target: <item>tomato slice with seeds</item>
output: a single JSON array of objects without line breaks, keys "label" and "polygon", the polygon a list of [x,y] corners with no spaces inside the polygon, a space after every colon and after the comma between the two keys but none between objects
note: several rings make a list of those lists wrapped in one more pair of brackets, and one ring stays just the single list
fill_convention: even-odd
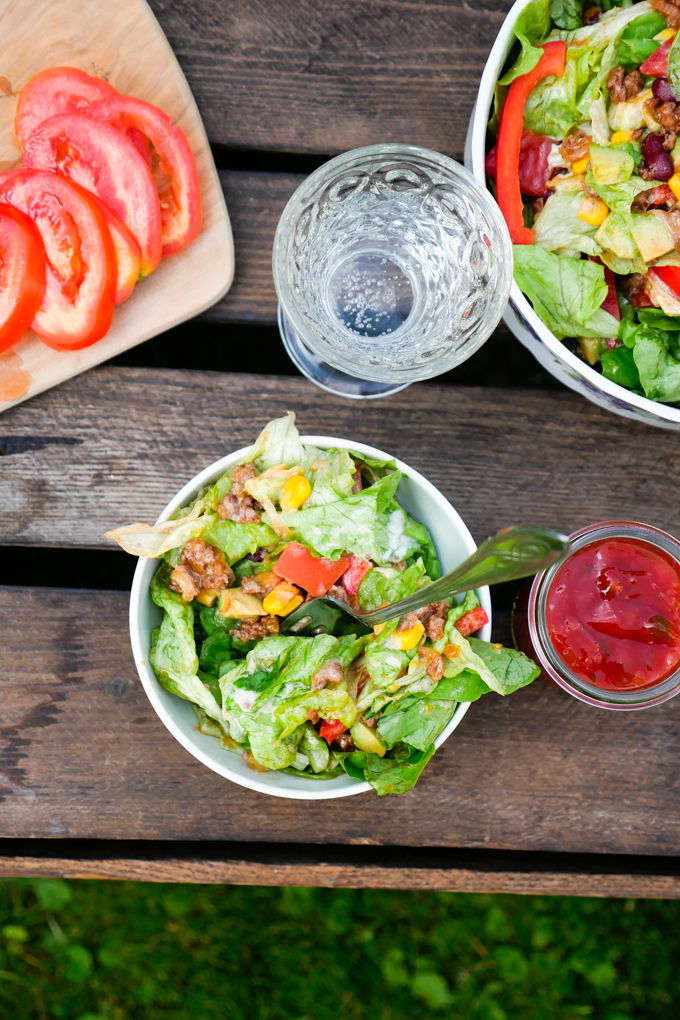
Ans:
[{"label": "tomato slice with seeds", "polygon": [[141,249],[125,225],[108,208],[95,194],[90,195],[98,206],[103,215],[109,229],[115,250],[117,267],[116,290],[114,304],[119,304],[125,301],[130,296],[139,277],[141,265]]},{"label": "tomato slice with seeds", "polygon": [[145,101],[131,97],[116,95],[99,101],[88,108],[88,115],[102,120],[126,134],[136,130],[150,141],[153,158],[152,167],[160,198],[162,225],[163,257],[173,255],[185,248],[200,232],[202,217],[200,188],[197,167],[187,140],[182,132],[163,111]]},{"label": "tomato slice with seeds", "polygon": [[45,288],[42,302],[31,323],[33,329],[47,346],[59,350],[73,350],[92,345],[105,334],[111,324],[116,286],[116,258],[113,244],[105,219],[93,199],[85,190],[59,175],[41,171],[21,170],[0,176],[0,203],[5,203],[26,214],[35,225],[43,241],[46,259]]},{"label": "tomato slice with seeds", "polygon": [[42,71],[31,78],[21,91],[18,103],[15,124],[15,130],[20,143],[23,148],[34,130],[45,120],[59,113],[70,112],[84,112],[87,107],[94,102],[117,94],[116,90],[102,79],[94,77],[77,68],[69,67],[56,67]]},{"label": "tomato slice with seeds", "polygon": [[5,352],[15,344],[30,325],[41,304],[45,289],[45,249],[39,232],[27,215],[8,205],[0,203],[0,353]]},{"label": "tomato slice with seeds", "polygon": [[155,269],[161,259],[161,214],[158,194],[150,169],[134,144],[119,131],[104,121],[79,113],[64,113],[52,117],[40,124],[26,142],[22,163],[23,167],[59,173],[95,194],[125,225],[138,243],[142,253],[141,276],[146,276]]}]

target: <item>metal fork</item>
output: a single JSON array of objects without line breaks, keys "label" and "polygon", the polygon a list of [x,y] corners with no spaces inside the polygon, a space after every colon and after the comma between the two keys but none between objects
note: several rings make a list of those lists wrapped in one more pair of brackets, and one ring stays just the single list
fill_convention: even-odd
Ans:
[{"label": "metal fork", "polygon": [[356,613],[339,600],[327,595],[310,600],[280,622],[280,632],[308,636],[332,631],[341,619],[356,633],[357,623],[366,633],[375,626],[435,602],[480,586],[496,584],[529,576],[553,565],[565,557],[570,548],[568,539],[560,533],[533,525],[522,525],[504,529],[482,543],[474,553],[452,571],[441,578],[422,587],[412,595],[388,606],[364,613]]}]

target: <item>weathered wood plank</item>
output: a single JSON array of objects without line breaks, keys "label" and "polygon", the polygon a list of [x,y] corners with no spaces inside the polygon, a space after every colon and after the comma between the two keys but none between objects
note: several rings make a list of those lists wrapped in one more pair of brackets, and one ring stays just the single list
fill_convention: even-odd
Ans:
[{"label": "weathered wood plank", "polygon": [[0,506],[0,544],[108,547],[103,531],[136,520],[153,522],[171,496],[196,472],[225,453],[249,444],[268,419],[294,408],[303,432],[350,437],[384,448],[423,472],[457,508],[478,540],[502,526],[529,520],[568,532],[586,524],[615,517],[638,519],[676,533],[680,530],[676,493],[680,480],[680,450],[675,435],[609,415],[567,390],[550,392],[418,385],[387,399],[357,406],[320,391],[301,378],[116,368],[96,369],[3,414],[0,424]]},{"label": "weathered wood plank", "polygon": [[202,316],[205,320],[267,323],[276,324],[277,302],[272,273],[272,251],[274,236],[279,219],[289,198],[304,179],[304,175],[236,172],[220,171],[219,176],[230,212],[235,248],[235,278],[229,293]]},{"label": "weathered wood plank", "polygon": [[489,695],[474,705],[452,739],[439,751],[416,789],[397,798],[377,798],[373,793],[325,803],[284,801],[245,790],[222,779],[194,760],[160,724],[137,678],[129,646],[126,596],[122,593],[0,587],[0,610],[4,636],[0,652],[0,831],[4,837],[65,837],[87,839],[165,839],[495,848],[592,853],[677,855],[680,851],[680,807],[678,749],[680,698],[643,713],[613,713],[594,710],[545,683],[537,683],[505,700]]},{"label": "weathered wood plank", "polygon": [[272,0],[194,0],[151,0],[151,4],[190,83],[211,141],[233,147],[298,152],[335,153],[362,145],[391,141],[417,144],[461,157],[466,129],[486,58],[510,4],[509,0],[486,0],[473,6],[456,0],[343,0],[297,0],[292,4]]},{"label": "weathered wood plank", "polygon": [[54,856],[49,858],[0,856],[0,877],[60,877],[70,879],[110,879],[131,881],[274,886],[297,886],[333,888],[359,888],[539,895],[680,899],[680,877],[668,875],[608,874],[573,872],[550,872],[488,871],[460,868],[396,868],[362,864],[332,864],[321,859],[318,863],[258,862],[235,859],[215,860],[162,858],[158,859],[102,857],[96,860]]}]

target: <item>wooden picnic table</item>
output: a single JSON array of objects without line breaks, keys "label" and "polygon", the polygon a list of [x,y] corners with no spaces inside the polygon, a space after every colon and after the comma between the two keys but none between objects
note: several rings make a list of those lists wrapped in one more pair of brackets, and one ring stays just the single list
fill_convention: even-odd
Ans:
[{"label": "wooden picnic table", "polygon": [[[563,388],[528,389],[422,384],[381,401],[357,404],[329,396],[297,376],[120,367],[97,368],[5,413],[0,420],[0,545],[13,565],[12,584],[0,588],[0,874],[125,877],[136,879],[421,888],[637,896],[680,896],[680,698],[644,712],[618,713],[593,709],[540,681],[506,699],[490,696],[473,705],[453,738],[440,749],[415,789],[395,799],[370,794],[320,803],[273,799],[229,783],[193,759],[160,723],[140,686],[129,646],[127,592],[79,587],[78,564],[85,554],[106,559],[103,531],[136,520],[152,521],[182,484],[206,464],[251,440],[269,419],[293,408],[302,432],[348,436],[389,450],[426,475],[457,508],[478,541],[502,525],[529,520],[566,531],[612,517],[639,519],[677,533],[680,456],[676,435],[609,415]],[[270,269],[271,244],[279,213],[305,173],[330,153],[378,141],[410,141],[461,158],[465,131],[483,64],[510,3],[465,5],[449,0],[344,0],[153,0],[152,5],[193,89],[215,151],[234,229],[237,271],[233,289],[203,320],[238,325],[240,341],[275,323],[276,304]],[[510,641],[508,607],[494,616],[494,640]],[[39,585],[41,560],[61,566],[51,588]],[[503,332],[500,340],[521,355],[516,341]],[[198,344],[206,323],[196,322],[192,334]],[[27,569],[15,568],[25,550]]]}]

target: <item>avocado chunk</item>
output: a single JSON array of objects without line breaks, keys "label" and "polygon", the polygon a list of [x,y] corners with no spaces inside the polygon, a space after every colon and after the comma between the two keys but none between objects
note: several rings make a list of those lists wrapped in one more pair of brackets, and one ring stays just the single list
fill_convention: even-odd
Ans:
[{"label": "avocado chunk", "polygon": [[603,186],[619,184],[629,179],[633,171],[635,164],[633,157],[627,152],[623,150],[610,148],[591,143],[589,151],[590,165],[596,185]]},{"label": "avocado chunk", "polygon": [[386,754],[387,748],[381,741],[374,730],[367,726],[358,719],[349,730],[355,745],[358,749],[368,753],[374,753],[382,757]]},{"label": "avocado chunk", "polygon": [[602,248],[612,252],[616,257],[624,259],[633,259],[639,256],[639,252],[628,224],[623,218],[614,213],[610,213],[606,218],[595,235],[595,240]]},{"label": "avocado chunk", "polygon": [[663,222],[653,214],[631,215],[632,224],[631,229],[637,246],[644,261],[648,262],[668,252],[674,248],[674,244]]}]

